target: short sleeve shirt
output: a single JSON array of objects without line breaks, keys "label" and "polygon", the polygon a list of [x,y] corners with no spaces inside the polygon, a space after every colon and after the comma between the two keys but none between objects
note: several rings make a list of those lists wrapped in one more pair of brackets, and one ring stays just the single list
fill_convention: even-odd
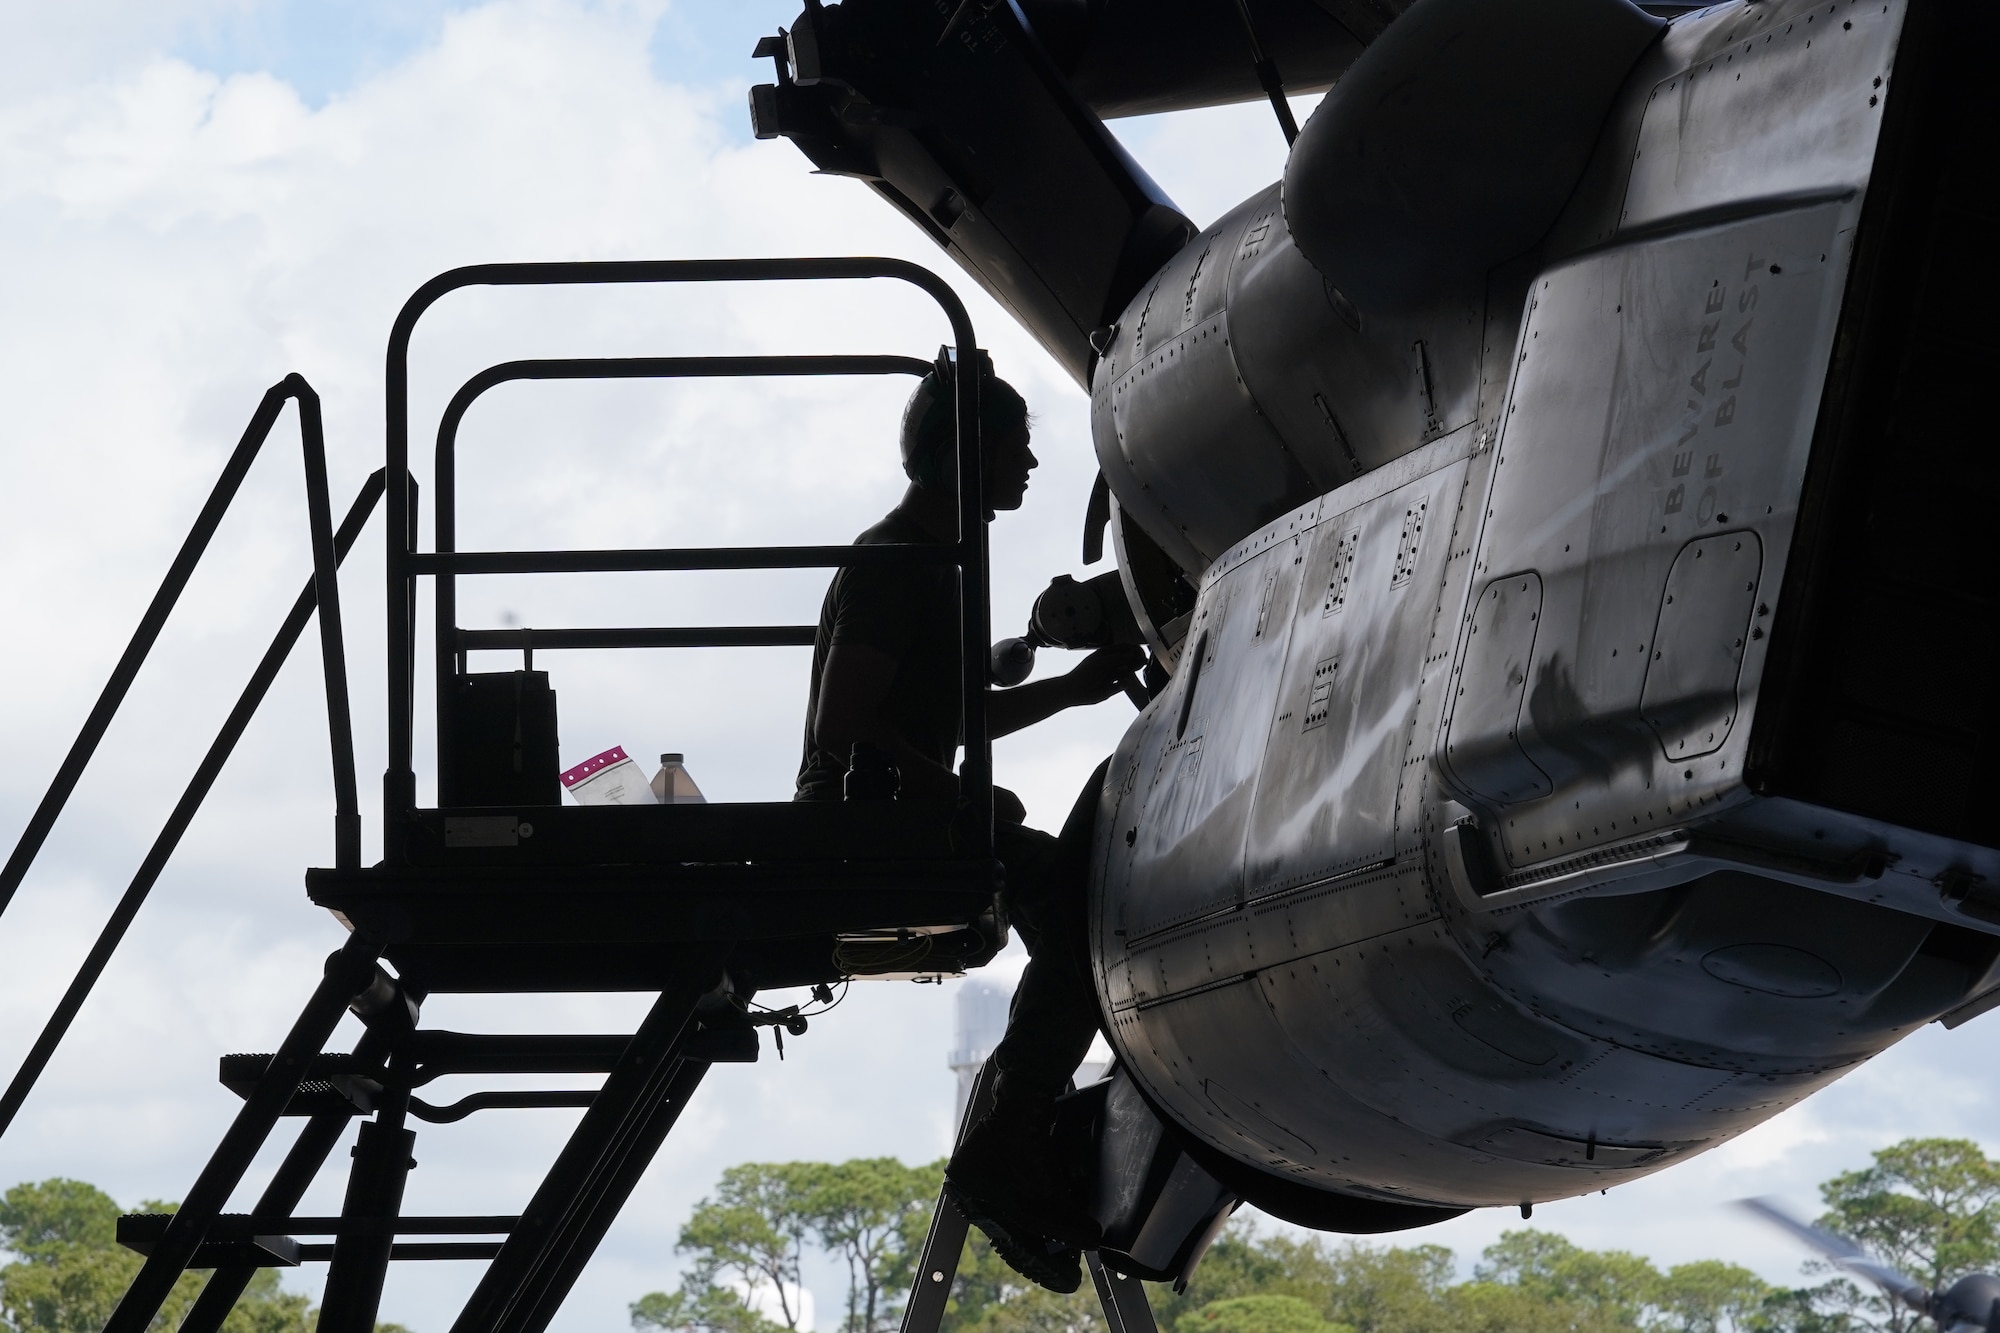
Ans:
[{"label": "short sleeve shirt", "polygon": [[[838,645],[867,645],[896,660],[896,672],[881,711],[909,746],[947,769],[953,768],[962,733],[958,606],[955,594],[956,570],[951,565],[912,563],[873,567],[844,567],[836,573],[824,600],[814,642],[811,684],[796,799],[840,800],[849,757],[819,748],[813,734],[825,664],[832,648]],[[936,540],[898,508],[857,537],[856,544],[930,544]]]}]

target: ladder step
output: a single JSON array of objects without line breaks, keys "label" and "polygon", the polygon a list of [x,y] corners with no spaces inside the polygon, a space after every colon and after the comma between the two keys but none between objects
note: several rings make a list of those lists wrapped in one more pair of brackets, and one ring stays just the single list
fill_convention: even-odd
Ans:
[{"label": "ladder step", "polygon": [[[431,1123],[452,1123],[483,1109],[525,1109],[589,1107],[596,1094],[594,1089],[573,1090],[510,1090],[475,1093],[449,1104],[437,1105],[412,1097],[409,1110],[417,1119]],[[329,1113],[364,1115],[372,1112],[381,1089],[373,1080],[355,1078],[330,1080],[312,1079],[301,1084],[282,1113],[287,1116],[312,1116]],[[247,1098],[254,1085],[254,1075],[246,1082],[238,1071],[225,1067],[221,1082],[240,1097]],[[231,1056],[224,1059],[241,1061],[268,1060],[264,1056]],[[751,1035],[752,1058],[756,1039]]]},{"label": "ladder step", "polygon": [[[260,1217],[243,1213],[218,1214],[205,1236],[208,1243],[233,1243],[265,1240],[297,1234],[321,1236],[408,1235],[511,1235],[520,1218],[513,1215],[468,1215],[408,1216],[391,1219],[350,1219],[337,1216]],[[119,1244],[144,1254],[156,1243],[171,1221],[173,1214],[136,1214],[120,1216],[116,1225],[116,1239]]]},{"label": "ladder step", "polygon": [[[615,1067],[630,1041],[630,1034],[469,1034],[438,1030],[422,1030],[409,1034],[404,1043],[418,1085],[447,1074],[606,1073]],[[315,1055],[305,1072],[305,1080],[344,1089],[361,1084],[377,1092],[384,1072],[380,1062],[335,1052]],[[224,1054],[219,1063],[219,1081],[240,1097],[247,1097],[269,1067],[269,1053]]]},{"label": "ladder step", "polygon": [[[492,1260],[502,1249],[502,1242],[400,1242],[391,1245],[390,1261]],[[330,1262],[335,1247],[331,1244],[304,1244],[298,1246],[300,1263]]]},{"label": "ladder step", "polygon": [[[340,1054],[323,1054],[312,1059],[306,1075],[283,1113],[287,1116],[302,1116],[343,1111],[351,1115],[372,1113],[381,1089],[379,1064]],[[228,1054],[220,1057],[218,1075],[220,1083],[240,1098],[248,1099],[270,1065],[270,1054]]]},{"label": "ladder step", "polygon": [[[301,1261],[299,1242],[286,1234],[253,1234],[233,1237],[218,1235],[203,1241],[186,1267],[193,1270],[228,1266],[296,1267]],[[173,1218],[170,1214],[121,1215],[116,1226],[116,1239],[119,1244],[142,1255],[149,1255]]]}]

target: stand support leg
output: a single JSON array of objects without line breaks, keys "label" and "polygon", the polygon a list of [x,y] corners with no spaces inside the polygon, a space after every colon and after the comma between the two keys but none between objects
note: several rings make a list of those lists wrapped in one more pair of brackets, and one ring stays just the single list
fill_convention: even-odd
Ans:
[{"label": "stand support leg", "polygon": [[691,1090],[707,1067],[701,1063],[683,1067],[676,1054],[692,1025],[696,1001],[720,981],[726,944],[685,947],[668,974],[678,979],[661,994],[549,1172],[453,1326],[452,1333],[533,1333],[546,1325],[576,1274],[680,1111],[674,1092]]},{"label": "stand support leg", "polygon": [[1142,1284],[1131,1276],[1114,1272],[1103,1264],[1097,1251],[1089,1251],[1084,1256],[1090,1276],[1101,1302],[1110,1333],[1157,1333],[1157,1326]]},{"label": "stand support leg", "polygon": [[[361,1125],[342,1211],[342,1219],[391,1224],[399,1217],[416,1135],[403,1127],[410,1096],[408,1089],[387,1090],[375,1120]],[[344,1231],[336,1239],[318,1323],[319,1333],[372,1333],[395,1238],[392,1227],[384,1224],[377,1234],[351,1234]]]},{"label": "stand support leg", "polygon": [[901,1333],[936,1333],[953,1289],[956,1272],[969,1232],[969,1222],[950,1197],[941,1195],[935,1209],[915,1273],[915,1281],[904,1311]]},{"label": "stand support leg", "polygon": [[[215,1269],[177,1333],[216,1333],[259,1269],[251,1265],[232,1265]],[[306,1167],[305,1179],[308,1184],[344,1133],[352,1115],[332,1112],[309,1120],[279,1171],[281,1179],[296,1162]],[[267,1188],[256,1208],[257,1214],[290,1215],[304,1191],[303,1184],[295,1196],[281,1201],[274,1196],[274,1188]]]},{"label": "stand support leg", "polygon": [[146,1333],[166,1298],[293,1096],[311,1059],[323,1049],[347,1005],[373,978],[379,947],[356,934],[328,960],[324,976],[259,1081],[105,1326],[104,1333]]},{"label": "stand support leg", "polygon": [[569,1292],[710,1067],[706,1062],[681,1060],[651,1120],[606,1159],[612,1168],[582,1199],[574,1223],[558,1244],[551,1244],[534,1283],[504,1327],[512,1333],[543,1333]]},{"label": "stand support leg", "polygon": [[[937,1333],[950,1296],[969,1230],[969,1222],[947,1192],[941,1190],[916,1268],[914,1286],[906,1304],[900,1333]],[[962,1139],[967,1129],[981,1118],[991,1105],[996,1073],[990,1061],[981,1068],[969,1096],[956,1139]]]}]

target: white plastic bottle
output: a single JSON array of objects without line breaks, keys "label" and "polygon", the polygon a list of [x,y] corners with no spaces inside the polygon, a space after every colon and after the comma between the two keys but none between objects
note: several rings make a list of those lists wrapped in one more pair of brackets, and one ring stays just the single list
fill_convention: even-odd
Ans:
[{"label": "white plastic bottle", "polygon": [[706,803],[705,797],[685,768],[683,754],[670,752],[660,755],[661,767],[651,780],[651,787],[657,801],[662,804]]}]

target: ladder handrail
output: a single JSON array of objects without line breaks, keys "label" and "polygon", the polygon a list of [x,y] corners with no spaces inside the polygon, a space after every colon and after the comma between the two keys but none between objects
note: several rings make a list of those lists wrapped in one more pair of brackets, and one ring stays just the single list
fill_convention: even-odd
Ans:
[{"label": "ladder handrail", "polygon": [[[43,1029],[0,1098],[0,1136],[4,1136],[71,1026],[286,661],[319,603],[317,573],[305,585],[111,915]],[[384,476],[379,470],[366,480],[330,543],[332,562],[336,568],[351,548],[384,492]]]},{"label": "ladder handrail", "polygon": [[[401,839],[385,835],[416,810],[414,761],[415,579],[425,573],[440,575],[440,673],[451,663],[449,645],[443,644],[447,577],[472,570],[447,545],[456,535],[441,524],[438,551],[427,558],[415,548],[414,511],[404,487],[409,475],[408,349],[418,320],[442,296],[465,287],[887,278],[910,283],[932,297],[948,317],[959,366],[974,366],[977,348],[969,316],[954,290],[939,276],[915,264],[891,258],[841,258],[559,262],[475,265],[448,271],[423,284],[406,302],[392,327],[386,361],[386,466],[390,487],[387,561],[388,769],[384,777],[385,858],[399,858]],[[990,622],[984,488],[978,425],[979,375],[954,375],[958,466],[958,540],[948,548],[959,568],[964,757],[959,830],[973,857],[991,857],[993,834],[992,761],[986,702]],[[820,563],[821,548],[795,548],[805,562],[778,558],[785,548],[738,548],[741,558],[765,557],[753,565],[704,564],[693,568],[792,567]],[[637,366],[691,365],[707,358],[606,358],[595,361],[611,377],[658,376]],[[744,368],[759,363],[851,361],[855,358],[714,358],[724,374],[788,373]],[[461,387],[452,404],[484,392],[483,378],[503,371],[495,366]],[[607,553],[547,552],[539,556],[589,559]],[[925,547],[884,549],[883,556],[896,560]],[[457,425],[448,408],[440,435]],[[861,358],[873,362],[912,360],[907,358]],[[575,377],[599,377],[599,371],[580,372]],[[671,557],[675,552],[650,552],[654,558]]]},{"label": "ladder handrail", "polygon": [[4,913],[46,841],[238,491],[288,399],[299,403],[315,581],[326,590],[320,623],[336,791],[336,854],[347,865],[359,866],[359,821],[351,721],[345,669],[319,395],[295,372],[267,390],[65,758],[0,873],[0,913]]}]

